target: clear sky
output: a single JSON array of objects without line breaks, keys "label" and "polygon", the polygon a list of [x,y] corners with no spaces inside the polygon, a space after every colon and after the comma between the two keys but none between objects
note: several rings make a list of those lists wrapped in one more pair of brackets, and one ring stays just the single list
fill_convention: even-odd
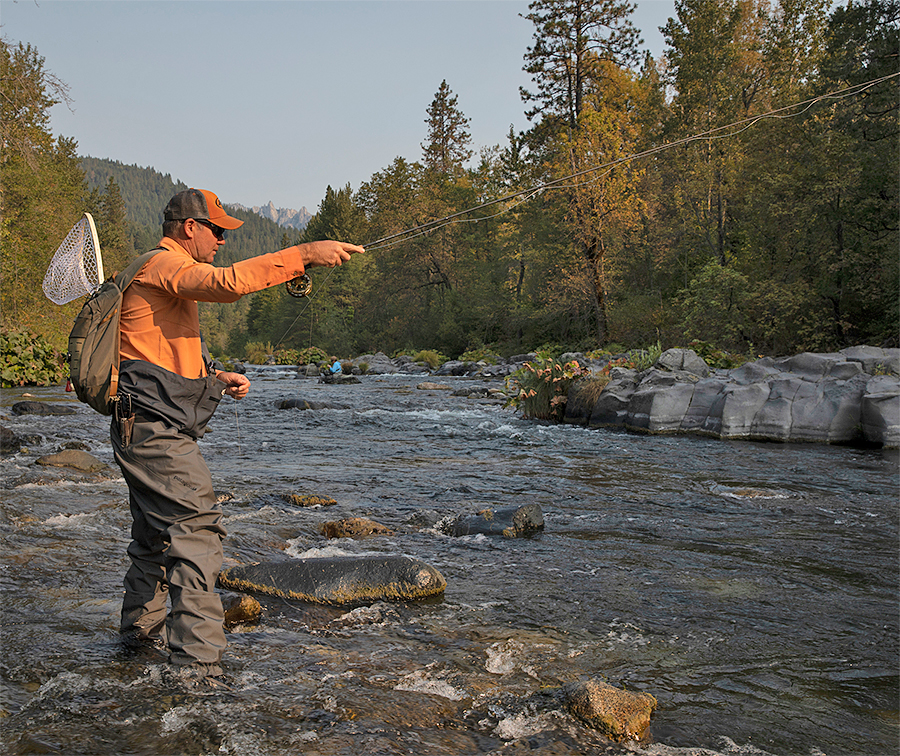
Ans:
[{"label": "clear sky", "polygon": [[[45,59],[45,68],[68,84],[72,110],[61,104],[51,108],[51,131],[78,141],[78,153],[153,168],[187,184],[216,192],[224,202],[254,206],[272,202],[279,207],[316,211],[328,185],[355,189],[398,157],[419,161],[426,134],[425,112],[445,78],[470,126],[474,149],[505,143],[511,124],[517,131],[528,127],[518,89],[531,83],[522,69],[524,52],[533,41],[534,26],[523,18],[529,3],[513,0],[0,0],[0,32],[9,43],[31,43]],[[674,0],[638,0],[633,22],[641,30],[645,48],[658,57],[664,48],[659,28],[674,14]]]}]

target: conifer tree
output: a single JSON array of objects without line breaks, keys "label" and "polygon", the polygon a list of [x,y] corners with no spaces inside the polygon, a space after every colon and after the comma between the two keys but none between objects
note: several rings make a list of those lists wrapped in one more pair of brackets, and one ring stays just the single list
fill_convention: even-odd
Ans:
[{"label": "conifer tree", "polygon": [[468,129],[469,121],[459,109],[457,105],[457,96],[453,94],[446,81],[443,80],[432,102],[426,110],[428,117],[425,122],[428,126],[427,140],[422,144],[424,163],[427,168],[443,176],[457,175],[462,171],[464,163],[471,158],[473,153],[469,148],[471,137]]}]

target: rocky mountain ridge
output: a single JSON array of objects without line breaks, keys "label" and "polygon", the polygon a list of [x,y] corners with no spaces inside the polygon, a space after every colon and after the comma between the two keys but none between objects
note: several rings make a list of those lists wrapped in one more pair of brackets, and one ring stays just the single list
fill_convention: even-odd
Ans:
[{"label": "rocky mountain ridge", "polygon": [[302,207],[298,210],[286,208],[276,208],[271,200],[267,205],[261,206],[246,207],[240,204],[230,204],[229,206],[252,212],[277,223],[279,226],[293,228],[300,231],[304,230],[312,216],[306,208]]}]

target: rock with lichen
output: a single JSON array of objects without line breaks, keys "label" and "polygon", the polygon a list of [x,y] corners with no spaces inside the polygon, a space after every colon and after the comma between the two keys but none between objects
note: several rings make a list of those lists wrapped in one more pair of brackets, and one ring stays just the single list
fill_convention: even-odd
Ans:
[{"label": "rock with lichen", "polygon": [[568,712],[589,726],[599,731],[612,740],[619,741],[628,739],[639,740],[645,736],[649,728],[651,715],[657,705],[655,697],[645,692],[636,693],[620,689],[598,680],[592,679],[586,681],[574,683],[564,687]]},{"label": "rock with lichen", "polygon": [[381,535],[390,535],[394,532],[385,526],[367,518],[353,517],[355,518],[347,518],[337,521],[330,521],[323,524],[322,529],[323,534],[327,539],[342,538],[358,538]]}]

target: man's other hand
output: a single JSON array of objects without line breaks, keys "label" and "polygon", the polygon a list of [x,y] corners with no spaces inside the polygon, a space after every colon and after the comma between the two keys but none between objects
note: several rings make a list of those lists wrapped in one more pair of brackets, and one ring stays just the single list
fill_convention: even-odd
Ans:
[{"label": "man's other hand", "polygon": [[227,385],[223,393],[228,395],[237,400],[244,398],[248,393],[250,386],[250,381],[245,375],[238,373],[221,371],[216,374],[216,378]]}]

